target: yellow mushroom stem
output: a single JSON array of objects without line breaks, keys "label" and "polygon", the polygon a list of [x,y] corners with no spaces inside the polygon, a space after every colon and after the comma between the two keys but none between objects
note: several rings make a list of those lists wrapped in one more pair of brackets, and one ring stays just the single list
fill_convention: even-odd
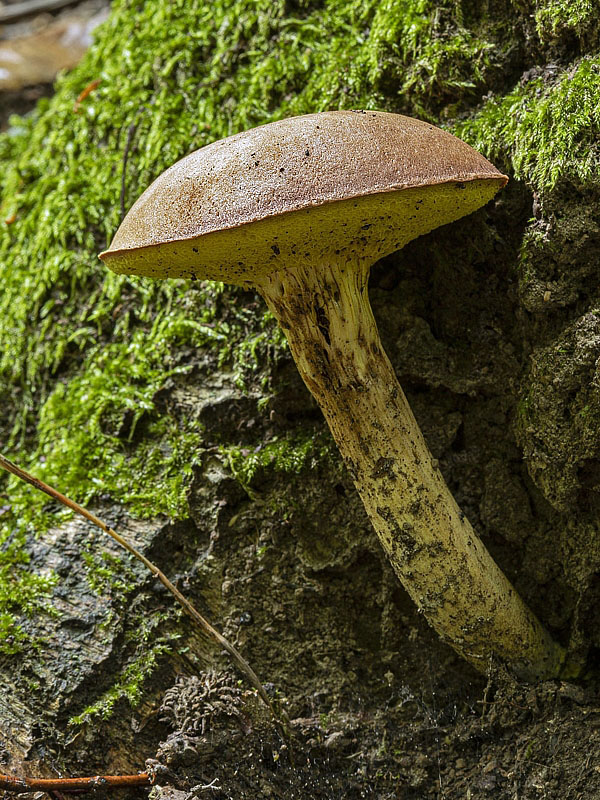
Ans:
[{"label": "yellow mushroom stem", "polygon": [[506,665],[523,680],[537,680],[558,676],[565,652],[551,638],[502,573],[455,502],[429,450],[381,344],[369,301],[367,282],[370,265],[357,260],[312,264],[300,260],[261,279],[257,287],[282,327],[302,378],[321,408],[372,523],[399,580],[437,633],[479,671],[485,671],[491,658]]}]

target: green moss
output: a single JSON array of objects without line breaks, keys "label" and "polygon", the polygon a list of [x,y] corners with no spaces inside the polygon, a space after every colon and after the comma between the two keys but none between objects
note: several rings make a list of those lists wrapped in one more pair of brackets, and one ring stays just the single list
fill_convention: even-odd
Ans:
[{"label": "green moss", "polygon": [[53,576],[36,574],[28,569],[29,556],[25,547],[26,539],[26,526],[17,520],[11,530],[6,526],[0,533],[0,654],[12,654],[20,652],[27,641],[27,637],[17,622],[15,612],[25,616],[29,616],[40,613],[52,613],[48,600],[52,586],[56,582]]},{"label": "green moss", "polygon": [[492,97],[475,116],[456,125],[453,132],[487,155],[492,160],[506,165],[516,176],[533,184],[538,190],[554,186],[559,179],[573,180],[584,184],[598,181],[598,128],[600,124],[600,57],[582,59],[577,65],[556,75],[541,76],[501,97]]},{"label": "green moss", "polygon": [[79,714],[72,717],[69,721],[70,726],[78,726],[92,721],[98,717],[105,719],[110,718],[115,711],[115,707],[119,702],[126,701],[131,708],[135,708],[143,699],[145,683],[150,675],[155,671],[161,657],[172,651],[172,644],[162,637],[150,644],[145,644],[141,651],[123,670],[119,677],[118,681]]},{"label": "green moss", "polygon": [[266,470],[273,472],[288,474],[298,474],[307,469],[314,469],[330,457],[335,450],[332,440],[328,433],[306,433],[274,438],[253,450],[234,445],[221,448],[222,455],[226,456],[229,467],[236,480],[251,494],[251,484],[258,474]]},{"label": "green moss", "polygon": [[117,593],[124,598],[135,589],[136,585],[135,575],[128,567],[124,559],[105,551],[95,554],[89,550],[81,555],[88,568],[87,576],[90,587],[94,592],[100,595],[110,592],[113,599]]},{"label": "green moss", "polygon": [[499,44],[486,38],[486,25],[480,20],[471,20],[475,29],[466,28],[461,3],[432,3],[427,0],[387,0],[379,4],[370,28],[367,47],[357,69],[364,82],[371,84],[380,93],[379,104],[388,105],[394,101],[415,116],[436,120],[443,105],[451,106],[444,109],[445,115],[455,112],[456,108],[451,109],[459,100],[462,105],[474,96],[474,90],[483,85],[499,54]]},{"label": "green moss", "polygon": [[589,24],[597,21],[598,9],[591,0],[544,0],[538,2],[535,14],[535,21],[538,34],[543,42],[551,41],[566,31],[573,31],[576,35],[581,36]]},{"label": "green moss", "polygon": [[[221,351],[221,361],[225,360],[229,355],[234,363],[234,370],[233,379],[238,388],[245,389],[249,376],[253,376],[261,371],[266,363],[275,363],[283,352],[287,350],[287,341],[283,332],[278,326],[270,312],[263,313],[260,319],[256,319],[256,312],[248,311],[248,335],[236,342],[230,354],[225,348]],[[261,388],[268,389],[269,375],[264,374]],[[268,398],[264,398],[262,405],[267,402]]]},{"label": "green moss", "polygon": [[58,383],[40,410],[38,430],[38,460],[44,459],[35,472],[50,484],[77,487],[77,495],[86,503],[96,494],[109,494],[130,505],[133,513],[143,517],[165,513],[177,518],[185,513],[183,485],[201,445],[201,431],[195,421],[167,416],[159,417],[155,411],[153,398],[169,376],[190,372],[188,367],[167,368],[169,343],[167,332],[150,351],[146,349],[144,332],[136,331],[128,344],[109,344],[88,359],[89,368],[66,384]]}]

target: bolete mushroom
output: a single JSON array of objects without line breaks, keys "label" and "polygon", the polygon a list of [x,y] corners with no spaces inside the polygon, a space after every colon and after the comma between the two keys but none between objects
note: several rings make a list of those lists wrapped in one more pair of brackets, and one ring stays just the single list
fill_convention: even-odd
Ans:
[{"label": "bolete mushroom", "polygon": [[175,277],[212,279],[257,288],[284,330],[301,376],[321,408],[387,556],[404,587],[439,635],[478,670],[486,670],[491,657],[507,664],[522,679],[540,679],[558,675],[564,655],[496,565],[456,503],[430,453],[381,344],[368,298],[367,281],[372,264],[424,233],[470,213],[490,200],[508,179],[464,142],[427,123],[391,113],[336,111],[285,119],[217,141],[187,156],[160,175],[131,208],[102,258],[112,271],[160,278]]}]

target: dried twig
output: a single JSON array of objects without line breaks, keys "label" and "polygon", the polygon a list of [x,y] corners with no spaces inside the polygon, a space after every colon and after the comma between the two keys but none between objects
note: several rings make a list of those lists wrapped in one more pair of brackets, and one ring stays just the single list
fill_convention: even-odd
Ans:
[{"label": "dried twig", "polygon": [[79,113],[80,108],[84,100],[98,87],[101,82],[101,79],[95,79],[88,84],[80,93],[76,99],[73,108],[73,113]]},{"label": "dried twig", "polygon": [[52,792],[56,791],[65,792],[92,790],[103,788],[114,788],[152,785],[153,779],[149,773],[140,773],[136,775],[112,776],[98,776],[83,778],[57,778],[49,779],[27,778],[18,778],[0,774],[0,788],[15,794],[30,792]]},{"label": "dried twig", "polygon": [[275,712],[271,701],[257,675],[247,662],[234,646],[205,619],[164,574],[161,570],[122,537],[92,513],[53,488],[16,465],[0,454],[0,467],[13,474],[93,523],[144,564],[178,601],[187,613],[202,629],[207,635],[229,653],[241,671],[256,690],[263,701],[269,709],[280,730],[285,729]]}]

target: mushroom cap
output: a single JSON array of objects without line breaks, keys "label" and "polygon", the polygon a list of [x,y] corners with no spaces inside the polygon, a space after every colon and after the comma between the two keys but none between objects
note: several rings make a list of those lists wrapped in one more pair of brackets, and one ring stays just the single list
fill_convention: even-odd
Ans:
[{"label": "mushroom cap", "polygon": [[283,119],[215,142],[188,155],[161,174],[128,211],[108,250],[99,255],[114,272],[160,277],[206,278],[241,284],[257,281],[297,259],[375,260],[398,249],[415,237],[467,214],[486,203],[508,179],[469,145],[431,124],[397,114],[368,111],[333,111]]}]

